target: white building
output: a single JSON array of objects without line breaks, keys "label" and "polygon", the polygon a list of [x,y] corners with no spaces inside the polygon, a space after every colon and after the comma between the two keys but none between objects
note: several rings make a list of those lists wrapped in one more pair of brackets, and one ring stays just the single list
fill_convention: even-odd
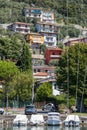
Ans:
[{"label": "white building", "polygon": [[52,47],[50,46],[55,47],[57,43],[57,37],[60,26],[61,25],[56,24],[58,23],[44,22],[37,22],[36,27],[37,31],[42,34],[44,35],[44,42],[47,47]]},{"label": "white building", "polygon": [[52,22],[53,24],[54,20],[54,13],[51,11],[45,11],[41,9],[43,8],[35,8],[31,7],[33,8],[24,8],[23,13],[24,11],[24,16],[26,17],[35,18],[39,20],[39,21],[48,22]]},{"label": "white building", "polygon": [[20,22],[14,22],[16,23],[12,23],[12,24],[8,26],[8,29],[14,31],[15,32],[19,32],[23,34],[31,33],[30,32],[30,30],[31,24]]},{"label": "white building", "polygon": [[41,21],[45,22],[49,22],[54,23],[54,13],[50,11],[43,11],[41,18]]},{"label": "white building", "polygon": [[33,8],[24,8],[24,11],[23,9],[25,17],[36,18],[41,20],[42,14],[42,9],[40,8],[35,8],[31,7]]}]

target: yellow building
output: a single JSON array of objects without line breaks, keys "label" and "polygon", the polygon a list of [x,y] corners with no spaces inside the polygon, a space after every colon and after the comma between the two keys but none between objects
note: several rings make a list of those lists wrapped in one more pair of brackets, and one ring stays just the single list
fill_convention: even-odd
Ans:
[{"label": "yellow building", "polygon": [[40,52],[40,48],[43,43],[44,45],[44,36],[42,34],[36,33],[30,33],[26,35],[26,39],[27,41],[30,45],[32,49],[34,54],[39,54]]},{"label": "yellow building", "polygon": [[44,36],[38,33],[29,33],[31,34],[27,34],[26,37],[26,38],[30,45],[31,43],[31,45],[34,44],[39,44],[40,45],[44,43]]}]

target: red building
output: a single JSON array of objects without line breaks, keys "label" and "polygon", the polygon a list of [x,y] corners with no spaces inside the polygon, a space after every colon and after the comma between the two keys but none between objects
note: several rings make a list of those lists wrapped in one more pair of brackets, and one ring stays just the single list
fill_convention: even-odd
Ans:
[{"label": "red building", "polygon": [[45,55],[46,63],[46,64],[50,64],[48,63],[52,60],[56,60],[60,59],[61,55],[61,53],[64,51],[60,48],[54,48],[50,47],[52,48],[47,48],[46,51]]}]

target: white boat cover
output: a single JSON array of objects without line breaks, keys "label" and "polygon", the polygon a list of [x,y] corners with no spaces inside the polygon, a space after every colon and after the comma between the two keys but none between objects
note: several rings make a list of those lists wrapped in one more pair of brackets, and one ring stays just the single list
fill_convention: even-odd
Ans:
[{"label": "white boat cover", "polygon": [[17,115],[16,116],[14,120],[13,119],[13,124],[17,123],[19,120],[21,124],[22,123],[24,122],[26,125],[28,123],[28,119],[26,115],[19,114]]},{"label": "white boat cover", "polygon": [[30,120],[30,122],[34,123],[32,124],[38,123],[36,124],[43,123],[44,123],[44,119],[43,115],[39,114],[32,114]]},{"label": "white boat cover", "polygon": [[80,122],[80,119],[78,115],[68,115],[66,119],[65,118],[64,122],[72,121],[71,120],[76,122]]}]

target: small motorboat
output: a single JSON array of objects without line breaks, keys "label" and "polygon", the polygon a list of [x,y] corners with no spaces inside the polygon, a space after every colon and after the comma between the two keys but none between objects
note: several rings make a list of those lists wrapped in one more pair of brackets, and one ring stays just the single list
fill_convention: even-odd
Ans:
[{"label": "small motorboat", "polygon": [[77,115],[68,115],[64,121],[63,122],[65,126],[79,126],[81,122],[79,116]]},{"label": "small motorboat", "polygon": [[60,113],[56,112],[49,112],[48,114],[47,125],[52,125],[50,126],[57,125],[61,125],[62,123],[60,117]]},{"label": "small motorboat", "polygon": [[28,119],[26,115],[19,114],[17,115],[16,115],[15,119],[13,121],[13,126],[26,126],[28,123]]},{"label": "small motorboat", "polygon": [[35,126],[39,125],[40,126],[45,124],[44,118],[43,115],[39,114],[32,114],[29,122],[30,125],[37,125]]}]

